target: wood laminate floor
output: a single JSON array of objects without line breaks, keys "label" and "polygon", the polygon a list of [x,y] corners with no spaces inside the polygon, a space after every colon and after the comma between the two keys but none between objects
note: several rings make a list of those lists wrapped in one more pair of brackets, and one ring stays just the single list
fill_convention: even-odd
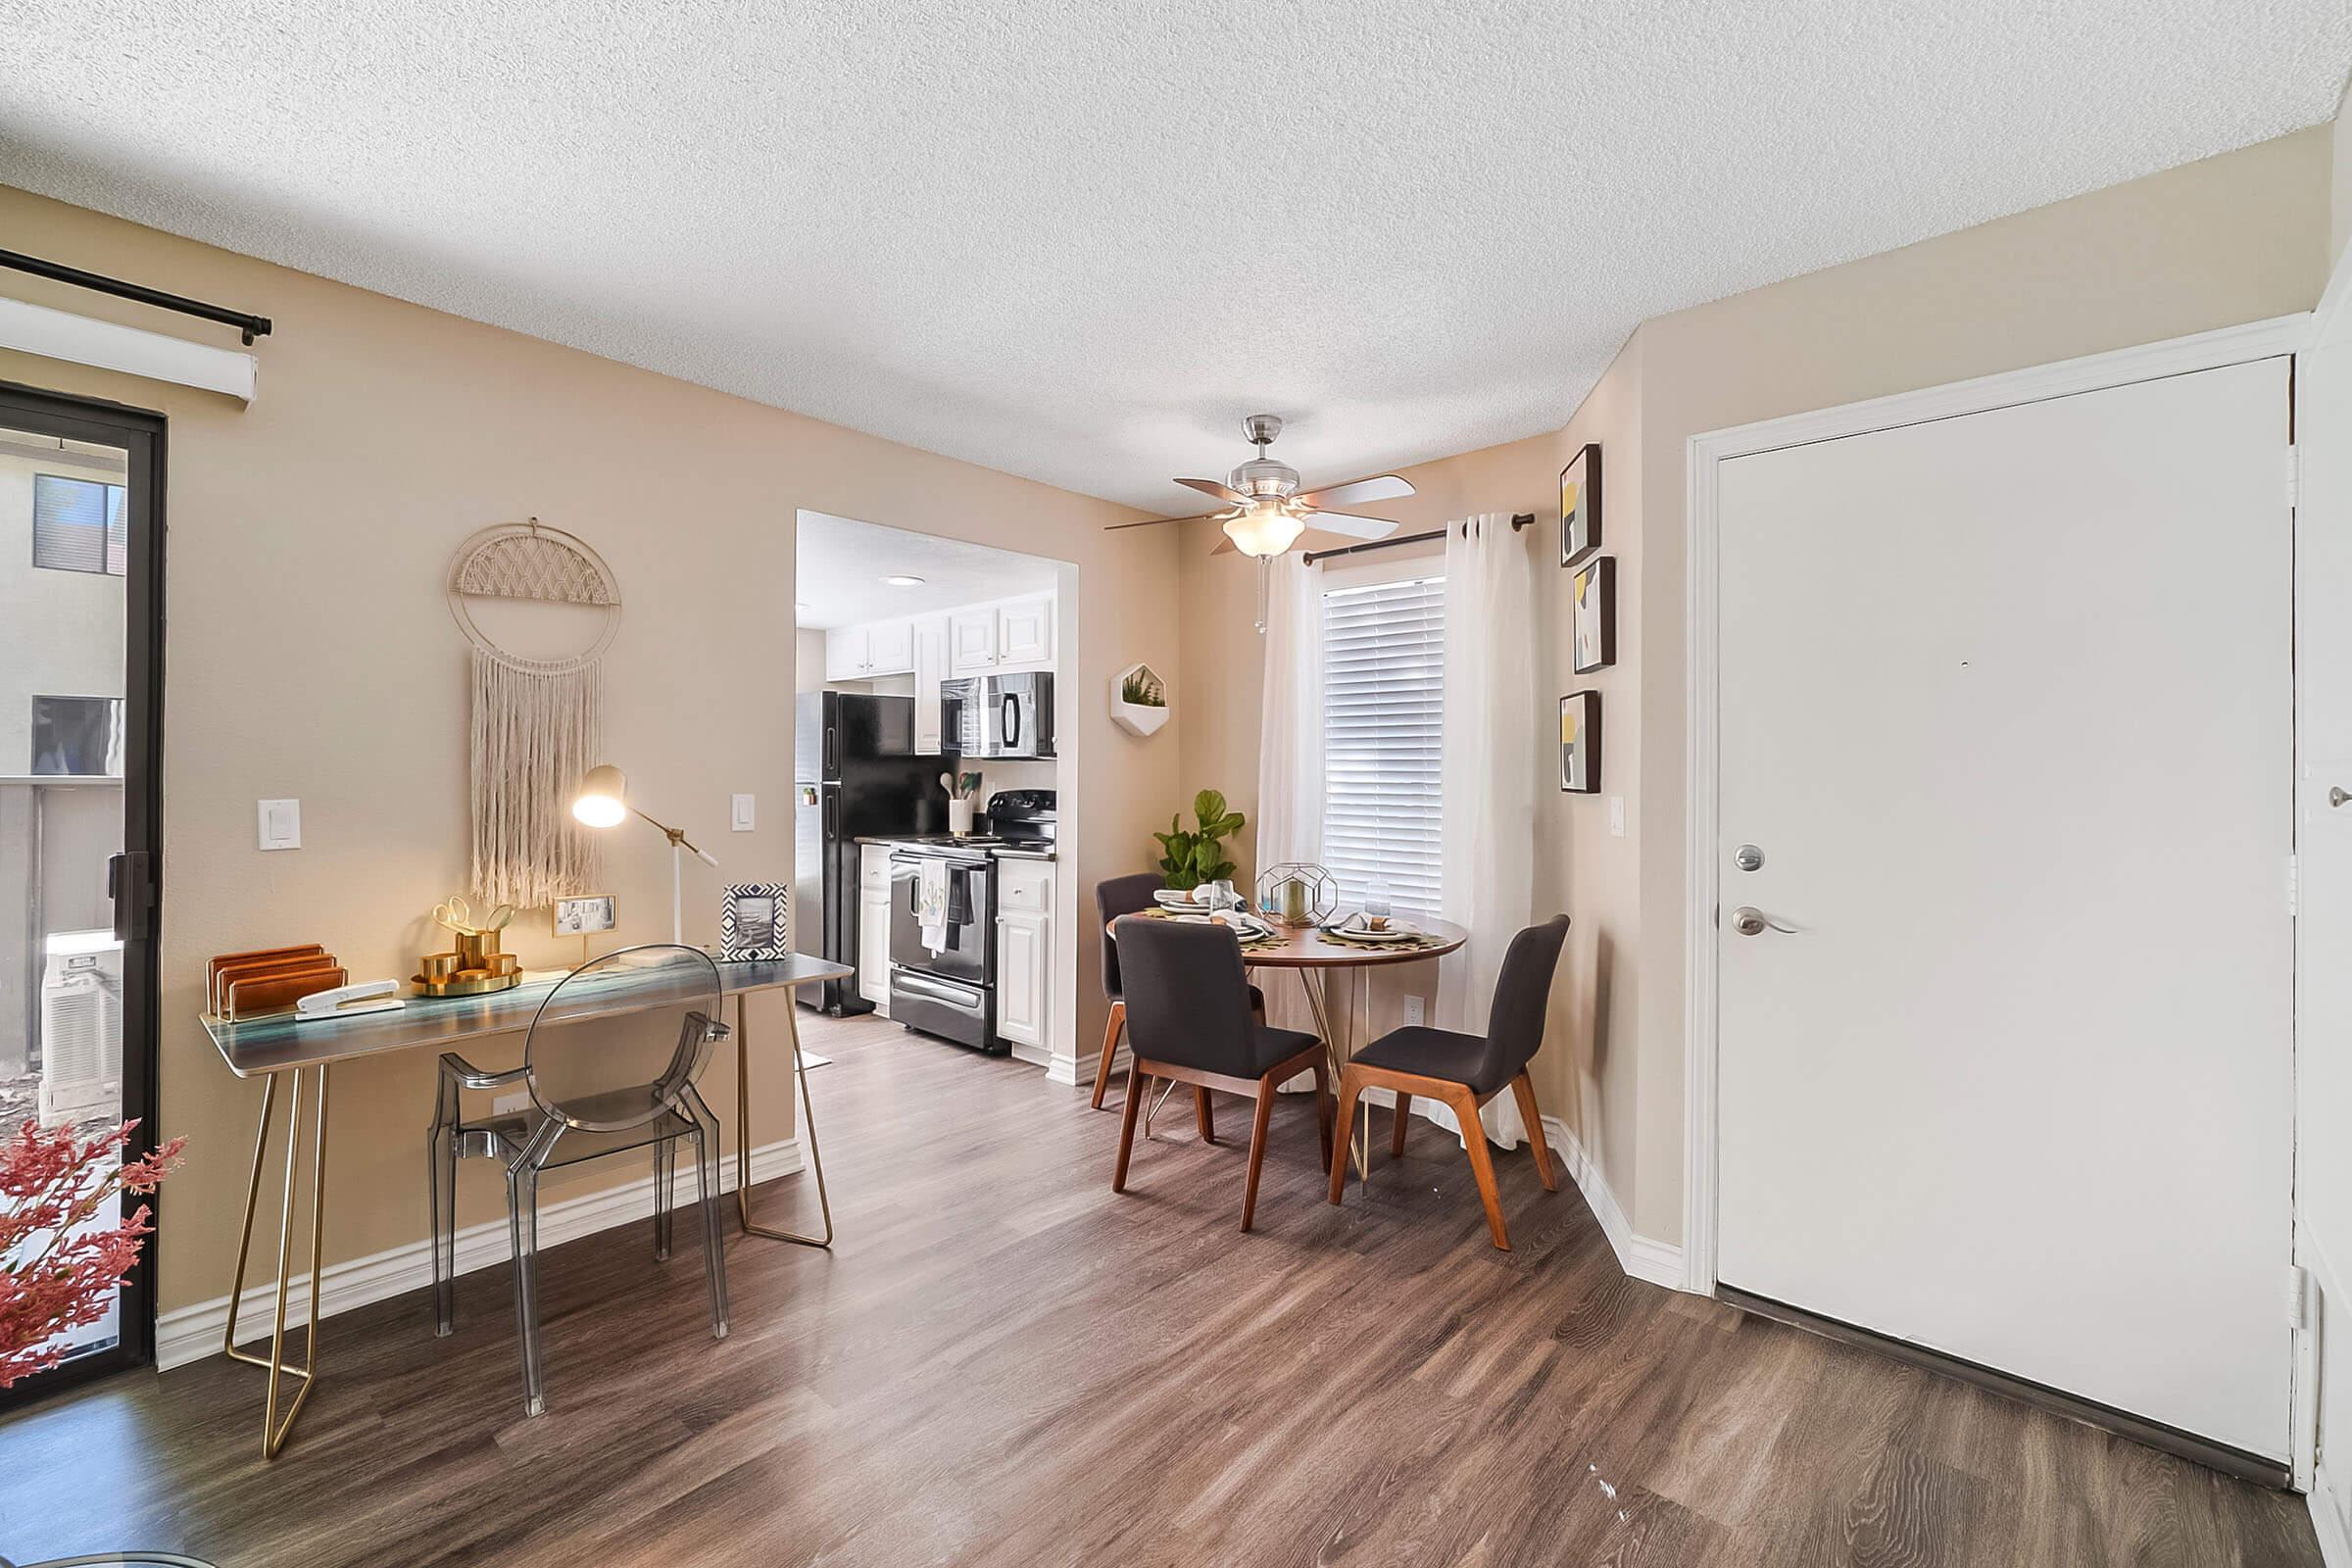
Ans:
[{"label": "wood laminate floor", "polygon": [[[1768,1564],[2294,1565],[2320,1561],[2301,1503],[1957,1383],[1627,1278],[1574,1188],[1543,1196],[1525,1152],[1496,1156],[1516,1250],[1493,1250],[1458,1145],[1421,1122],[1401,1164],[1379,1158],[1369,1194],[1325,1205],[1308,1103],[1294,1097],[1278,1112],[1254,1235],[1237,1234],[1247,1114],[1221,1099],[1220,1148],[1197,1143],[1188,1106],[1171,1101],[1123,1199],[1107,1191],[1118,1121],[1022,1064],[974,1056],[870,1019],[809,1026],[807,1041],[836,1059],[813,1077],[841,1238],[832,1254],[729,1236],[734,1336],[709,1340],[696,1225],[683,1211],[673,1259],[656,1263],[646,1226],[593,1236],[549,1253],[544,1287],[551,1414],[523,1419],[506,1268],[462,1279],[457,1336],[435,1341],[423,1291],[326,1322],[323,1380],[279,1461],[258,1458],[259,1373],[216,1359],[160,1376],[134,1373],[22,1413],[0,1428],[0,1554],[22,1560],[126,1545],[184,1550],[234,1568],[619,1565],[1294,1565]],[[798,1176],[763,1193],[770,1208],[809,1201]]]}]

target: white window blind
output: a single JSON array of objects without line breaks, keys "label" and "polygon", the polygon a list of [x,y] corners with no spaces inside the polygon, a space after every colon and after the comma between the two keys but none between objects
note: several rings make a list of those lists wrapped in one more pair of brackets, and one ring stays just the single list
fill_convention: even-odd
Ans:
[{"label": "white window blind", "polygon": [[49,474],[37,474],[34,481],[33,565],[43,568],[124,575],[126,565],[126,489],[122,486]]},{"label": "white window blind", "polygon": [[1323,834],[1324,860],[1339,882],[1343,907],[1360,907],[1367,892],[1384,888],[1396,913],[1435,919],[1441,906],[1441,769],[1443,703],[1444,578],[1433,577],[1333,589],[1323,596],[1326,799]]}]

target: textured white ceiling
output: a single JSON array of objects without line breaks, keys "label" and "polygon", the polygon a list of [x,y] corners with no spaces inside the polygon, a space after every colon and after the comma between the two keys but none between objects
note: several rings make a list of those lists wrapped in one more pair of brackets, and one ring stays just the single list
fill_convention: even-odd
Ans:
[{"label": "textured white ceiling", "polygon": [[1295,421],[1277,450],[1314,484],[1558,427],[1641,318],[2264,139],[2328,118],[2352,59],[2352,9],[2342,0],[1191,0],[628,5],[616,0],[0,0],[0,181],[1077,490],[1187,514],[1200,510],[1167,475],[1219,473],[1246,455],[1237,417],[1263,409]]},{"label": "textured white ceiling", "polygon": [[[823,628],[942,611],[991,600],[1049,590],[1056,585],[1055,564],[1048,560],[953,539],[868,523],[803,509],[796,515],[796,586],[798,626]],[[892,574],[923,577],[921,585],[898,586],[882,581]]]}]

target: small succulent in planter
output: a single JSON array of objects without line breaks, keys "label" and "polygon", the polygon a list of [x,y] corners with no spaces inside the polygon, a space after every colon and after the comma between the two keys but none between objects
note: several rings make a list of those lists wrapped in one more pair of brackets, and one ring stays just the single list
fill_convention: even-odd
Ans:
[{"label": "small succulent in planter", "polygon": [[1225,799],[1220,792],[1205,789],[1198,794],[1194,803],[1198,828],[1188,831],[1181,827],[1181,812],[1171,817],[1171,831],[1152,835],[1164,851],[1158,866],[1166,888],[1187,892],[1203,883],[1229,879],[1238,867],[1224,853],[1223,839],[1247,825],[1243,813],[1228,811]]},{"label": "small succulent in planter", "polygon": [[1165,708],[1165,688],[1158,678],[1145,666],[1140,666],[1130,671],[1122,682],[1120,700],[1132,706],[1146,708]]}]

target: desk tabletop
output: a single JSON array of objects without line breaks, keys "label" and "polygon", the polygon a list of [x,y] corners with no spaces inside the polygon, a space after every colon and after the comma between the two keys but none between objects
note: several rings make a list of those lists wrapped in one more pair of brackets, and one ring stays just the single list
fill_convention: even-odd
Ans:
[{"label": "desk tabletop", "polygon": [[[403,1009],[299,1023],[291,1013],[234,1022],[207,1014],[200,1019],[229,1069],[239,1077],[251,1077],[395,1051],[450,1048],[466,1041],[526,1031],[543,1001],[567,970],[525,971],[521,985],[486,996],[456,998],[410,997]],[[853,976],[852,967],[797,953],[781,960],[719,961],[717,967],[724,995],[793,987]]]}]

